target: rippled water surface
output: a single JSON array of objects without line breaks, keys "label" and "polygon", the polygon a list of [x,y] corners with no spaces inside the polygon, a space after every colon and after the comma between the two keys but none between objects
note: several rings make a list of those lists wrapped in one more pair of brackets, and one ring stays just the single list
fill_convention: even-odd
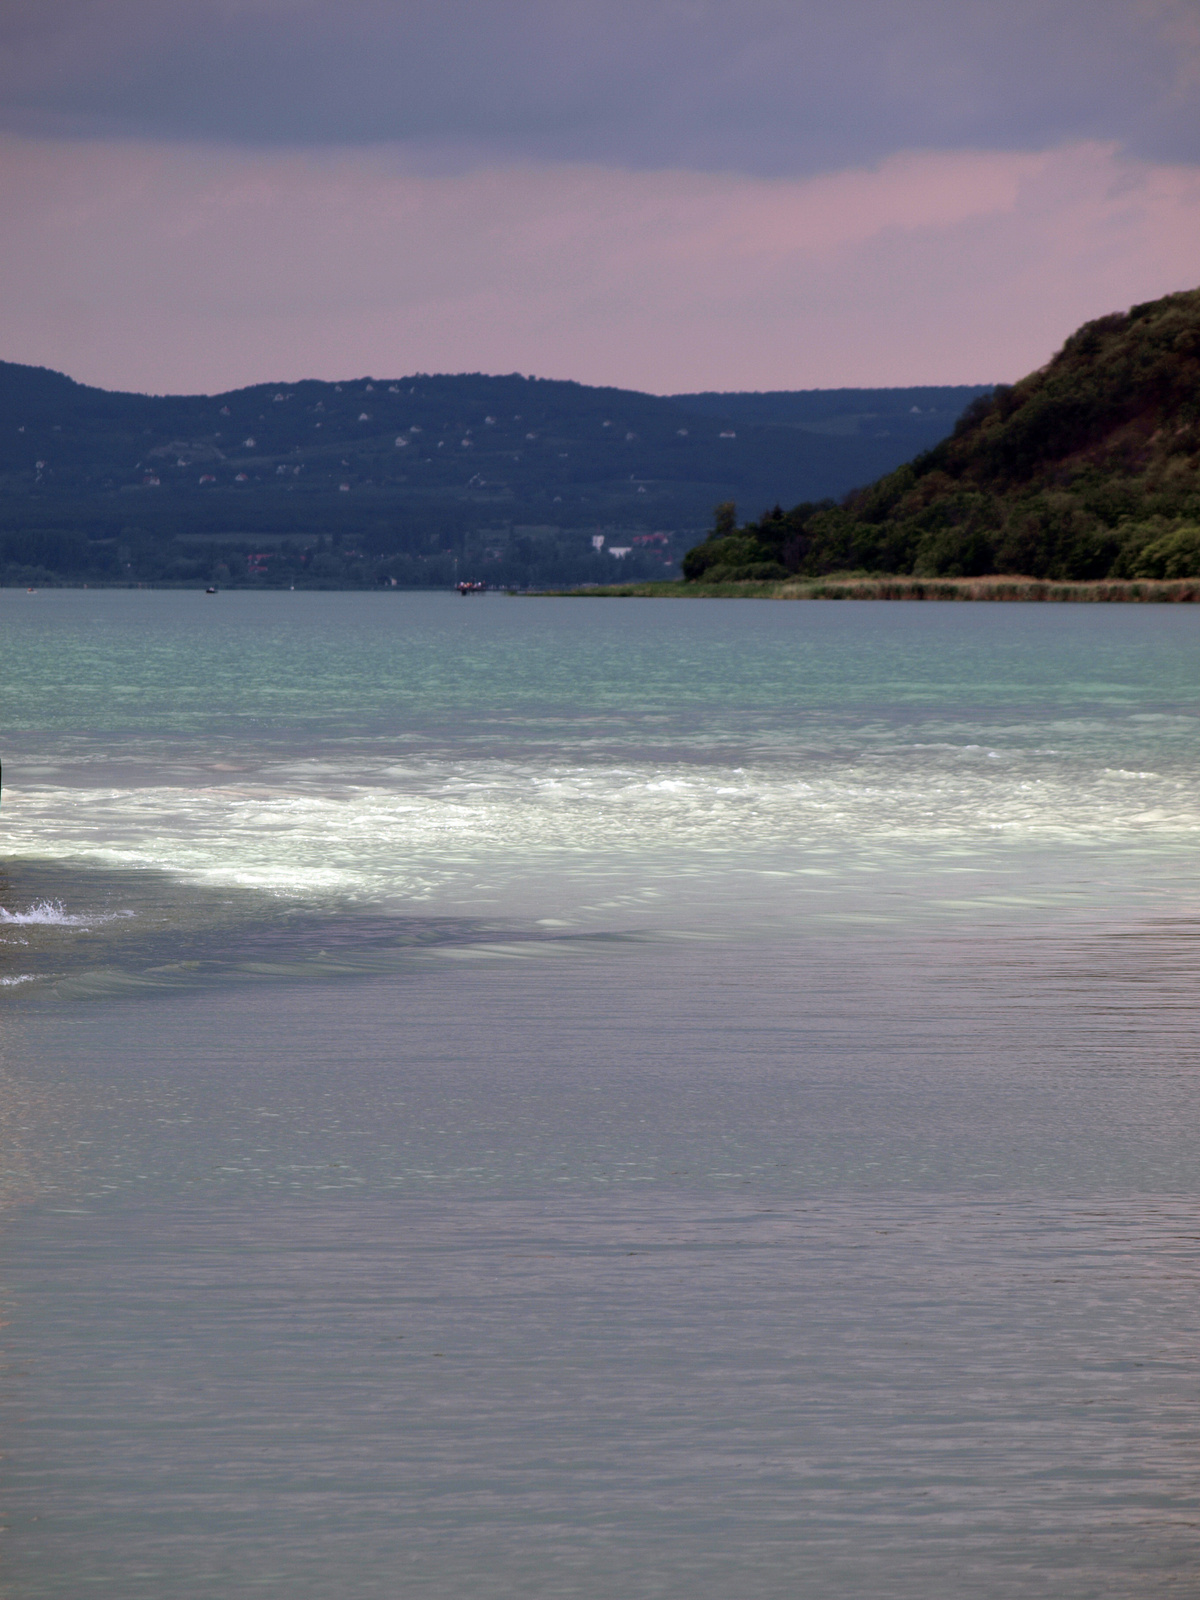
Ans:
[{"label": "rippled water surface", "polygon": [[0,593],[4,742],[0,916],[1,1353],[0,1592],[17,1597],[559,1597],[1151,1597],[1200,1593],[1197,1022],[1200,618],[1189,608],[535,600],[424,595]]}]

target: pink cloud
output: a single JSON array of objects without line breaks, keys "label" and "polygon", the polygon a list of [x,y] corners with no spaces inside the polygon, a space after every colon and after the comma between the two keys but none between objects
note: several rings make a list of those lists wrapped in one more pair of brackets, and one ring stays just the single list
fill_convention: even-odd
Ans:
[{"label": "pink cloud", "polygon": [[1082,142],[1047,152],[900,153],[878,166],[800,180],[567,165],[518,166],[436,176],[406,171],[394,151],[276,152],[7,138],[0,142],[0,355],[59,368],[91,383],[152,390],[213,390],[251,381],[423,370],[520,371],[663,391],[700,388],[781,388],[1010,379],[1044,361],[1080,320],[1196,282],[1200,240],[1200,168],[1131,162],[1109,145]]}]

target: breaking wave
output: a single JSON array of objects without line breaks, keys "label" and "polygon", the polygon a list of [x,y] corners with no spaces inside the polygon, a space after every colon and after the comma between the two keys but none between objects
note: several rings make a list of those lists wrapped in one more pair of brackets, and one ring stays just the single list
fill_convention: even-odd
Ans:
[{"label": "breaking wave", "polygon": [[84,926],[103,919],[73,915],[66,912],[61,902],[46,900],[33,904],[25,912],[12,912],[0,907],[0,925],[49,925],[71,927]]}]

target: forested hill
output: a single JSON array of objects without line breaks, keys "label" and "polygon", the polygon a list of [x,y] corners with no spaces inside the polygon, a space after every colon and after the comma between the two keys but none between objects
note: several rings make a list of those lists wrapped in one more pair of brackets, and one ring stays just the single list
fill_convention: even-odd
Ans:
[{"label": "forested hill", "polygon": [[45,369],[0,362],[0,582],[182,582],[315,585],[450,584],[457,576],[523,585],[671,575],[720,500],[765,507],[778,498],[835,496],[876,476],[945,434],[980,388],[668,397],[522,377],[438,376],[261,385],[215,396],[147,396],[92,389]]},{"label": "forested hill", "polygon": [[1165,297],[1083,325],[1045,368],[973,402],[948,438],[839,504],[803,503],[738,526],[733,506],[722,507],[712,534],[683,558],[684,576],[711,582],[857,571],[967,577],[999,572],[1055,579],[1168,578],[1200,576],[1200,289]]},{"label": "forested hill", "polygon": [[706,392],[671,396],[682,407],[745,425],[785,426],[829,438],[887,441],[886,450],[904,450],[904,459],[939,442],[949,432],[968,404],[993,386],[960,386],[747,392]]}]

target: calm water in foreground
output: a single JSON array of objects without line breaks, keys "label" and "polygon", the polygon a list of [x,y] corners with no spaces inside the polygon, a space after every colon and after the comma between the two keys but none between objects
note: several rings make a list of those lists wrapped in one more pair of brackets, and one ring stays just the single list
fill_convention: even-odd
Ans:
[{"label": "calm water in foreground", "polygon": [[427,595],[0,593],[4,792],[0,823],[0,1301],[0,1592],[14,1600],[120,1599],[793,1600],[1194,1596],[1200,1592],[1200,896],[1200,613],[1188,608],[523,600]]}]

